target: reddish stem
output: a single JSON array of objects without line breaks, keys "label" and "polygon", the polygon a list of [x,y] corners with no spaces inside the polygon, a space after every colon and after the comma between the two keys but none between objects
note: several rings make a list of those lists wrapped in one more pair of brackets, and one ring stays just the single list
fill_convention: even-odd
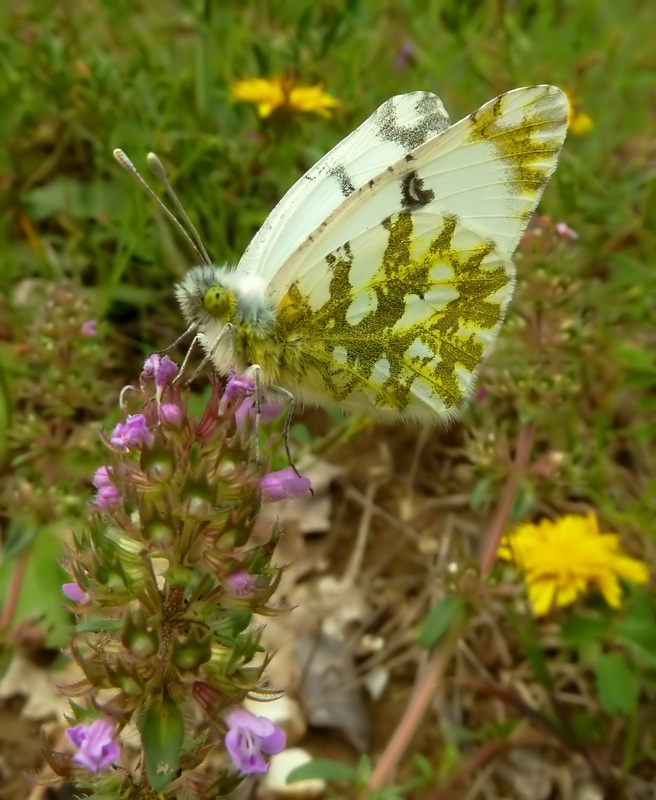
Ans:
[{"label": "reddish stem", "polygon": [[[455,625],[434,651],[426,668],[416,684],[413,694],[395,731],[387,745],[372,774],[367,787],[370,792],[384,787],[390,776],[396,769],[420,723],[433,695],[438,682],[442,677],[462,632],[463,623]],[[488,575],[494,565],[501,538],[507,528],[514,499],[528,462],[535,433],[535,424],[531,420],[522,427],[514,460],[505,486],[503,495],[485,541],[480,560],[482,576]]]},{"label": "reddish stem", "polygon": [[0,632],[10,625],[14,617],[19,600],[27,564],[28,547],[17,557],[7,594],[4,607],[0,616]]},{"label": "reddish stem", "polygon": [[534,421],[528,421],[521,429],[514,460],[507,480],[501,500],[483,545],[480,561],[482,576],[488,575],[494,565],[501,540],[508,527],[513,503],[517,493],[518,488],[527,466],[535,434],[535,425]]},{"label": "reddish stem", "polygon": [[383,787],[391,774],[395,770],[419,724],[449,661],[452,652],[461,633],[461,625],[456,625],[432,654],[430,661],[417,683],[408,705],[383,754],[374,769],[368,784],[368,790],[373,791]]}]

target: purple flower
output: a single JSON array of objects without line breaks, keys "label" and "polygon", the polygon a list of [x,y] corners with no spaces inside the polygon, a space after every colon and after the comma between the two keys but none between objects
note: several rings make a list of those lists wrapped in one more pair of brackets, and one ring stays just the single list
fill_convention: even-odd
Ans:
[{"label": "purple flower", "polygon": [[284,469],[267,474],[260,480],[260,486],[263,500],[273,502],[288,498],[293,498],[302,496],[311,490],[311,483],[308,477],[296,475],[292,468],[289,467]]},{"label": "purple flower", "polygon": [[558,222],[554,227],[556,233],[563,238],[571,240],[575,240],[579,238],[579,234],[569,227],[566,222]]},{"label": "purple flower", "polygon": [[98,489],[111,484],[113,479],[113,475],[112,468],[107,466],[101,466],[94,475],[93,480],[94,486]]},{"label": "purple flower", "polygon": [[[255,398],[251,396],[244,399],[235,413],[235,417],[237,430],[241,431],[249,417],[255,418],[255,413],[254,408],[255,402]],[[262,404],[261,423],[269,422],[277,418],[282,413],[282,406],[277,403],[266,402]]]},{"label": "purple flower", "polygon": [[245,570],[239,569],[229,575],[227,579],[228,588],[233,595],[240,597],[246,596],[252,592],[254,588],[254,582],[252,576]]},{"label": "purple flower", "polygon": [[255,392],[255,383],[249,378],[244,376],[238,377],[234,371],[231,371],[230,376],[223,393],[223,400],[228,401],[237,396]]},{"label": "purple flower", "polygon": [[127,417],[126,422],[117,424],[110,438],[110,442],[114,445],[128,449],[138,444],[144,443],[148,443],[152,440],[152,436],[148,430],[145,418],[142,414],[135,414]]},{"label": "purple flower", "polygon": [[154,378],[156,386],[160,387],[172,382],[178,372],[178,366],[166,355],[162,357],[157,354],[152,354],[146,360],[143,367],[141,377],[141,382]]},{"label": "purple flower", "polygon": [[401,47],[395,59],[395,68],[398,70],[403,70],[414,60],[415,50],[412,42],[406,40]]},{"label": "purple flower", "polygon": [[159,411],[160,420],[171,427],[178,427],[182,421],[182,411],[179,406],[173,403],[160,404],[158,411]]},{"label": "purple flower", "polygon": [[83,603],[89,599],[89,595],[81,589],[79,585],[75,582],[70,582],[62,584],[62,591],[65,596],[72,601]]},{"label": "purple flower", "polygon": [[109,483],[97,489],[97,491],[94,499],[99,508],[104,511],[109,511],[121,502],[121,497],[119,489],[111,483]]},{"label": "purple flower", "polygon": [[89,724],[81,723],[66,731],[66,735],[78,750],[73,759],[91,772],[96,773],[106,768],[119,758],[120,752],[119,745],[113,740],[114,730],[114,725],[110,719],[100,718]]},{"label": "purple flower", "polygon": [[92,337],[96,336],[97,330],[97,322],[95,319],[91,319],[84,322],[81,327],[81,332],[83,336]]},{"label": "purple flower", "polygon": [[280,752],[284,749],[286,741],[286,733],[267,718],[254,715],[244,709],[236,708],[229,712],[226,717],[229,729],[225,737],[225,743],[228,753],[237,769],[246,774],[267,772],[267,764],[263,757],[263,753],[274,755]]}]

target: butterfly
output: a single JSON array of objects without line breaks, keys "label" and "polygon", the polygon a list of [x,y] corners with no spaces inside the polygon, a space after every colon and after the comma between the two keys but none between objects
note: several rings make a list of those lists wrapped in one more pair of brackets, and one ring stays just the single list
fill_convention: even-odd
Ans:
[{"label": "butterfly", "polygon": [[200,264],[190,269],[174,291],[189,329],[216,370],[224,376],[232,371],[253,376],[258,399],[264,394],[283,396],[289,403],[286,432],[295,403],[369,414],[384,421],[409,420],[428,425],[458,416],[472,393],[477,374],[494,345],[515,285],[514,253],[555,167],[566,135],[569,105],[565,94],[555,86],[539,85],[509,90],[451,126],[441,99],[425,91],[393,96],[298,180],[269,215],[235,267],[214,265],[195,235]]}]

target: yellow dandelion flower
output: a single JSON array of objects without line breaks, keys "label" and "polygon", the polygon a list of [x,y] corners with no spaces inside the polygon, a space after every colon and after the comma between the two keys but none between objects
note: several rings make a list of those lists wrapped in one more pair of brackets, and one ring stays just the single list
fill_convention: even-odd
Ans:
[{"label": "yellow dandelion flower", "polygon": [[231,92],[234,99],[257,105],[257,112],[261,118],[266,118],[275,112],[286,113],[315,113],[325,118],[329,118],[331,114],[330,110],[339,105],[339,100],[326,93],[321,83],[310,86],[299,86],[284,78],[277,77],[268,79],[261,78],[248,79],[234,82],[231,87]]},{"label": "yellow dandelion flower", "polygon": [[584,135],[595,126],[593,120],[587,113],[580,110],[578,101],[575,94],[572,90],[566,90],[566,94],[569,101],[569,105],[568,126],[573,135],[580,136]]},{"label": "yellow dandelion flower", "polygon": [[568,515],[553,521],[543,519],[538,524],[522,524],[503,539],[497,554],[500,558],[513,562],[524,571],[530,601],[536,616],[542,616],[555,606],[567,606],[591,589],[597,589],[611,607],[618,608],[621,602],[620,578],[638,583],[645,583],[650,579],[646,564],[623,553],[617,534],[601,534],[596,517],[591,512],[588,516]]}]

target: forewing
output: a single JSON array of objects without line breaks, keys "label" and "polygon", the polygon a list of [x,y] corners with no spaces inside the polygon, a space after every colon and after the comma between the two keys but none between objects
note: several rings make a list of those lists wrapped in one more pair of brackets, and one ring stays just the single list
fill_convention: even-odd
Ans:
[{"label": "forewing", "polygon": [[241,273],[256,274],[271,279],[312,232],[351,195],[409,152],[448,128],[448,116],[439,98],[429,92],[414,92],[390,98],[370,117],[319,161],[290,189],[270,214],[247,248],[237,268]]},{"label": "forewing", "polygon": [[298,389],[314,402],[426,419],[457,409],[470,392],[478,369],[496,338],[515,283],[512,255],[554,168],[566,133],[568,106],[563,92],[549,85],[514,90],[493,100],[440,135],[417,147],[348,197],[296,251],[273,278],[270,293],[279,300],[276,335],[282,339],[296,337],[298,352]]}]

